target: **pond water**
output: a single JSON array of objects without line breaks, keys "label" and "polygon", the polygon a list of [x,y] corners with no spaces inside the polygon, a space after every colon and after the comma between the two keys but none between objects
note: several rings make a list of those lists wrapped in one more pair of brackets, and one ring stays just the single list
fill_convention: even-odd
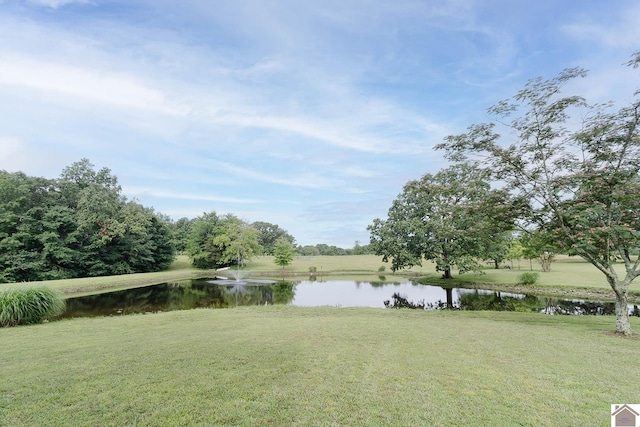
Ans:
[{"label": "pond water", "polygon": [[[253,305],[287,304],[297,306],[373,307],[379,308],[399,306],[402,298],[420,308],[444,308],[448,305],[454,308],[470,310],[512,310],[560,314],[614,314],[614,304],[574,300],[560,300],[482,290],[460,289],[445,290],[441,287],[416,284],[407,281],[399,282],[325,281],[278,281],[273,283],[237,282],[230,281],[218,283],[210,279],[197,279],[137,288],[94,295],[67,299],[67,309],[61,318],[107,316],[203,308],[220,308]],[[638,309],[630,305],[630,313],[638,315]]]}]

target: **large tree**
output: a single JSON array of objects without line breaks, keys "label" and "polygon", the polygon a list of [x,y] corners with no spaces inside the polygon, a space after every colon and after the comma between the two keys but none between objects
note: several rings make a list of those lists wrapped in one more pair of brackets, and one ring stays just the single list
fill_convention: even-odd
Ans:
[{"label": "large tree", "polygon": [[[533,79],[510,100],[503,101],[488,110],[496,118],[493,122],[470,126],[465,134],[448,137],[438,148],[445,149],[449,158],[454,161],[474,162],[487,170],[513,194],[524,196],[530,203],[528,214],[523,217],[531,228],[548,236],[545,240],[554,242],[557,249],[582,257],[600,270],[616,296],[616,333],[632,334],[628,313],[627,298],[630,285],[640,273],[640,260],[637,256],[640,245],[640,137],[638,130],[640,119],[640,102],[637,97],[628,105],[615,109],[609,104],[589,105],[583,97],[561,93],[568,82],[586,75],[586,70],[575,68],[566,70],[550,80]],[[628,64],[636,68],[640,63],[640,52],[636,52]],[[507,131],[502,135],[497,132],[502,125]],[[615,267],[618,263],[622,264],[622,272]]]},{"label": "large tree", "polygon": [[221,248],[215,244],[213,238],[216,228],[221,220],[215,211],[204,214],[192,220],[191,230],[187,248],[187,253],[192,260],[193,265],[199,268],[214,268],[223,267],[225,263],[221,262],[222,254]]},{"label": "large tree", "polygon": [[268,222],[258,221],[251,224],[258,232],[257,238],[259,243],[262,247],[266,255],[273,255],[278,241],[283,238],[293,245],[295,244],[295,238],[286,231],[277,225]]},{"label": "large tree", "polygon": [[215,235],[213,237],[214,243],[218,245],[222,251],[221,261],[226,265],[236,264],[239,268],[245,266],[247,261],[262,251],[262,248],[258,242],[258,233],[255,228],[231,214],[227,214],[222,219],[214,231]]},{"label": "large tree", "polygon": [[[479,269],[479,265],[476,260],[486,258],[486,250],[501,234],[513,227],[511,217],[502,210],[507,206],[504,199],[505,193],[492,190],[486,181],[484,172],[465,164],[439,171],[436,175],[426,174],[420,180],[410,181],[389,209],[387,220],[376,219],[368,228],[371,234],[371,246],[377,255],[382,255],[385,262],[392,259],[392,270],[421,264],[424,259],[435,262],[437,271],[443,271],[443,278],[452,278],[452,268],[456,267],[462,272]],[[497,215],[490,217],[486,214],[490,211]]]},{"label": "large tree", "polygon": [[230,213],[221,217],[214,212],[210,212],[194,219],[191,226],[191,233],[187,249],[187,253],[192,259],[194,265],[199,268],[218,268],[233,265],[243,267],[248,259],[262,251],[257,239],[257,232],[254,228]]}]

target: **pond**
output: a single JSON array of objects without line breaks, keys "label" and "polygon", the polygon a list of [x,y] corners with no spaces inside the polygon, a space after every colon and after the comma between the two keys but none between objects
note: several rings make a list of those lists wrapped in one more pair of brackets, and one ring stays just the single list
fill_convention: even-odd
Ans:
[{"label": "pond", "polygon": [[[169,283],[67,299],[67,309],[62,318],[108,316],[203,308],[222,308],[238,306],[284,304],[299,306],[370,307],[379,308],[399,306],[404,301],[423,309],[435,309],[449,307],[470,310],[501,310],[538,312],[552,314],[614,314],[614,304],[576,300],[559,300],[526,295],[509,294],[484,290],[456,289],[445,290],[441,287],[417,284],[407,281],[398,282],[344,281],[279,281],[271,283],[259,283],[226,281],[220,284],[210,278]],[[638,315],[638,308],[630,305],[630,313]]]}]

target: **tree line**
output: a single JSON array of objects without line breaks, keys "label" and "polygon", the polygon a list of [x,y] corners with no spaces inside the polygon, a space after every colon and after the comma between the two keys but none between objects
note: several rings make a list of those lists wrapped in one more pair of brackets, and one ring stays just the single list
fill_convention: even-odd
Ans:
[{"label": "tree line", "polygon": [[0,282],[32,281],[156,271],[166,269],[174,259],[174,249],[168,218],[134,201],[127,200],[122,194],[116,177],[106,168],[95,171],[93,166],[86,158],[64,169],[58,179],[48,179],[28,176],[21,172],[11,173],[0,171]]},{"label": "tree line", "polygon": [[178,252],[189,255],[194,266],[201,268],[217,268],[235,265],[243,267],[251,257],[259,255],[278,255],[281,262],[289,257],[289,252],[304,255],[340,255],[369,253],[368,245],[355,244],[354,249],[344,249],[324,244],[295,246],[295,237],[277,225],[262,221],[248,223],[231,214],[220,215],[213,211],[192,219],[184,218],[174,221],[169,217],[124,196],[117,179],[108,168],[96,169],[88,159],[83,159],[64,168],[60,176],[55,179],[28,176],[21,172],[11,173],[0,170],[0,283],[49,280],[158,271],[168,268]]}]

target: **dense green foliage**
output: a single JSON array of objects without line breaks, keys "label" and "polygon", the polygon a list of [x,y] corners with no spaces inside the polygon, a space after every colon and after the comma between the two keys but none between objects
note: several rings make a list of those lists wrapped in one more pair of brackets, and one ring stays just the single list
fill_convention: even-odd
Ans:
[{"label": "dense green foliage", "polygon": [[537,281],[539,276],[538,273],[534,272],[526,272],[522,274],[521,274],[518,279],[519,283],[527,286],[534,285]]},{"label": "dense green foliage", "polygon": [[[589,105],[582,96],[562,95],[563,87],[575,79],[586,76],[586,70],[577,68],[566,70],[551,80],[533,79],[510,100],[504,100],[488,110],[496,119],[490,123],[469,126],[467,133],[450,137],[438,148],[445,149],[450,160],[458,162],[473,162],[487,171],[509,191],[526,199],[529,205],[522,218],[525,226],[543,236],[543,241],[552,244],[556,250],[580,256],[594,265],[604,276],[616,295],[617,310],[616,332],[632,334],[628,318],[627,297],[630,284],[640,275],[640,259],[632,256],[640,247],[640,102],[637,91],[631,103],[615,111],[610,104]],[[614,266],[619,259],[625,264],[624,276],[620,276]],[[628,65],[636,68],[640,63],[640,52],[636,52]],[[575,129],[577,114],[581,119],[582,127]],[[499,127],[505,125],[509,128],[503,134],[498,133]]]},{"label": "dense green foliage", "polygon": [[117,180],[106,167],[96,172],[88,160],[84,159],[64,169],[59,179],[50,179],[30,177],[20,172],[14,173],[0,171],[0,282],[17,282],[155,271],[167,268],[174,258],[174,251],[167,219],[147,208],[122,196]]},{"label": "dense green foliage", "polygon": [[0,292],[0,327],[34,324],[40,323],[45,320],[52,318],[62,313],[65,307],[65,303],[60,293],[49,288],[45,287],[31,287],[20,289],[6,289]]},{"label": "dense green foliage", "polygon": [[214,212],[209,212],[192,220],[187,250],[188,255],[192,258],[193,265],[199,268],[217,268],[235,265],[241,267],[254,256],[261,253],[262,249],[258,242],[258,231],[252,226],[246,223],[235,216],[230,214],[220,217]]},{"label": "dense green foliage", "polygon": [[[477,259],[504,259],[508,252],[508,242],[504,237],[513,227],[513,217],[507,208],[505,192],[492,190],[486,180],[486,175],[477,169],[464,165],[442,170],[434,175],[426,174],[419,180],[409,182],[390,208],[387,220],[376,219],[368,228],[371,233],[371,244],[377,254],[382,255],[384,261],[391,260],[393,271],[407,266],[421,265],[423,259],[435,261],[437,271],[442,271],[445,278],[451,278],[451,272],[454,266],[462,272],[480,269]],[[499,250],[500,244],[505,247]]]},{"label": "dense green foliage", "polygon": [[173,243],[177,253],[181,254],[186,253],[191,232],[192,221],[185,217],[183,217],[174,222],[170,222],[170,229],[172,230],[173,238]]},{"label": "dense green foliage", "polygon": [[257,235],[258,242],[262,248],[264,254],[269,255],[274,255],[278,241],[282,238],[294,246],[295,242],[295,238],[286,231],[275,224],[261,221],[258,221],[251,224],[258,232],[258,237]]}]

